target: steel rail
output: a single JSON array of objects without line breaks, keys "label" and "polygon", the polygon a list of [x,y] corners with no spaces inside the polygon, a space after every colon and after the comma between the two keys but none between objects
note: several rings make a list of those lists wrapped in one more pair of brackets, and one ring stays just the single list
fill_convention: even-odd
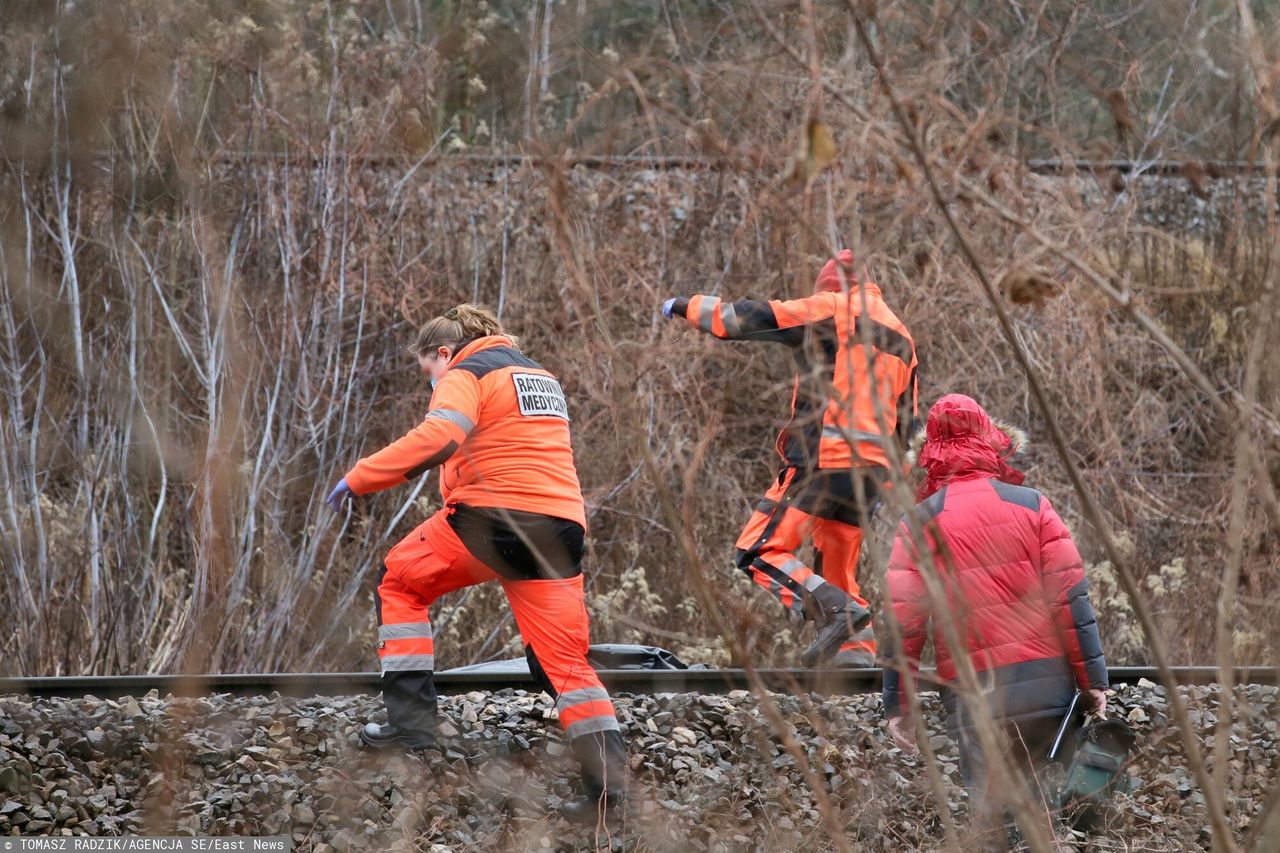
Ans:
[{"label": "steel rail", "polygon": [[[0,694],[71,698],[87,696],[109,699],[143,695],[153,690],[163,695],[195,697],[222,694],[238,696],[281,695],[297,697],[332,695],[378,694],[381,680],[377,672],[350,673],[239,673],[196,675],[133,675],[107,676],[0,677]],[[751,689],[752,676],[743,669],[689,669],[685,670],[601,670],[599,674],[606,687],[616,693],[650,694],[684,692],[718,694]],[[814,692],[833,695],[874,692],[881,688],[881,669],[806,670],[798,669],[758,669],[753,673],[767,689],[782,692]],[[443,672],[435,674],[436,689],[443,695],[457,695],[475,691],[490,692],[508,689],[539,690],[529,675],[506,672]],[[1216,666],[1186,666],[1173,668],[1175,680],[1182,685],[1207,685],[1218,681]],[[1237,667],[1233,681],[1238,684],[1280,685],[1280,670],[1267,667]],[[1137,684],[1140,680],[1159,681],[1154,667],[1114,667],[1110,669],[1111,684]]]}]

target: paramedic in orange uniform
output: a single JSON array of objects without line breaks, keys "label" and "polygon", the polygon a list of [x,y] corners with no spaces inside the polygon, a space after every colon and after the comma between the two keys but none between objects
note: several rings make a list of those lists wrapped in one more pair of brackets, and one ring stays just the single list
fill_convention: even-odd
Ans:
[{"label": "paramedic in orange uniform", "polygon": [[532,673],[553,698],[565,733],[583,768],[585,800],[567,807],[568,816],[591,820],[622,798],[626,752],[611,699],[587,660],[589,627],[583,592],[584,506],[570,442],[569,415],[562,387],[551,373],[525,356],[488,311],[462,304],[428,323],[420,332],[414,350],[435,388],[424,420],[398,440],[355,464],[328,498],[335,510],[348,495],[362,495],[403,484],[438,466],[444,507],[389,550],[376,594],[382,688],[390,723],[365,725],[360,737],[369,746],[433,747],[436,743],[437,696],[433,685],[434,645],[428,608],[441,595],[490,580],[502,584],[524,642]]},{"label": "paramedic in orange uniform", "polygon": [[[691,326],[722,339],[782,343],[791,350],[794,377],[790,419],[776,442],[783,466],[737,542],[737,566],[791,610],[818,622],[817,637],[801,658],[807,667],[829,659],[836,666],[869,667],[875,664],[876,648],[866,601],[861,597],[856,575],[859,552],[868,521],[889,478],[887,443],[894,440],[904,449],[917,413],[917,360],[914,342],[906,327],[885,303],[878,285],[855,277],[853,252],[844,249],[821,269],[812,296],[795,300],[725,302],[707,295],[670,299],[663,306],[664,317],[683,316]],[[805,538],[812,538],[816,556],[809,566],[796,555]]]}]

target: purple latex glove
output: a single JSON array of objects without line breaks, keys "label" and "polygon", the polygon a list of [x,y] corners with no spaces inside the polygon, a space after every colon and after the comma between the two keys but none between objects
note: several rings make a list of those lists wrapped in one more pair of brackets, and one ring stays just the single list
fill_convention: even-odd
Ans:
[{"label": "purple latex glove", "polygon": [[326,499],[326,504],[335,512],[340,512],[344,502],[354,494],[344,477],[334,488]]}]

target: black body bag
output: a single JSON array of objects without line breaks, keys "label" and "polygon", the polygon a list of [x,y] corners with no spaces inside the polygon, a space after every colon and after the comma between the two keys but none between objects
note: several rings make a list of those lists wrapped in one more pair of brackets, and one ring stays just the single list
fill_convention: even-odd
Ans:
[{"label": "black body bag", "polygon": [[1110,801],[1116,793],[1128,793],[1130,784],[1127,768],[1136,737],[1132,728],[1123,719],[1105,719],[1086,726],[1076,734],[1077,741],[1074,756],[1067,770],[1060,796],[1060,804],[1066,817],[1073,826],[1084,831],[1100,828],[1106,821]]}]

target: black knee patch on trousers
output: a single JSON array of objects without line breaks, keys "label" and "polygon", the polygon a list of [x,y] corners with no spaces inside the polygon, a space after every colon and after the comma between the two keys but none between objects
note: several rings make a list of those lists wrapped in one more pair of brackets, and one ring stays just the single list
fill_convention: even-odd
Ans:
[{"label": "black knee patch on trousers", "polygon": [[384,563],[378,573],[376,579],[373,595],[377,625],[382,626],[382,602],[378,591],[388,571],[388,567]]},{"label": "black knee patch on trousers", "polygon": [[531,675],[537,685],[554,699],[559,695],[537,658],[531,645],[525,645],[525,654]]}]

